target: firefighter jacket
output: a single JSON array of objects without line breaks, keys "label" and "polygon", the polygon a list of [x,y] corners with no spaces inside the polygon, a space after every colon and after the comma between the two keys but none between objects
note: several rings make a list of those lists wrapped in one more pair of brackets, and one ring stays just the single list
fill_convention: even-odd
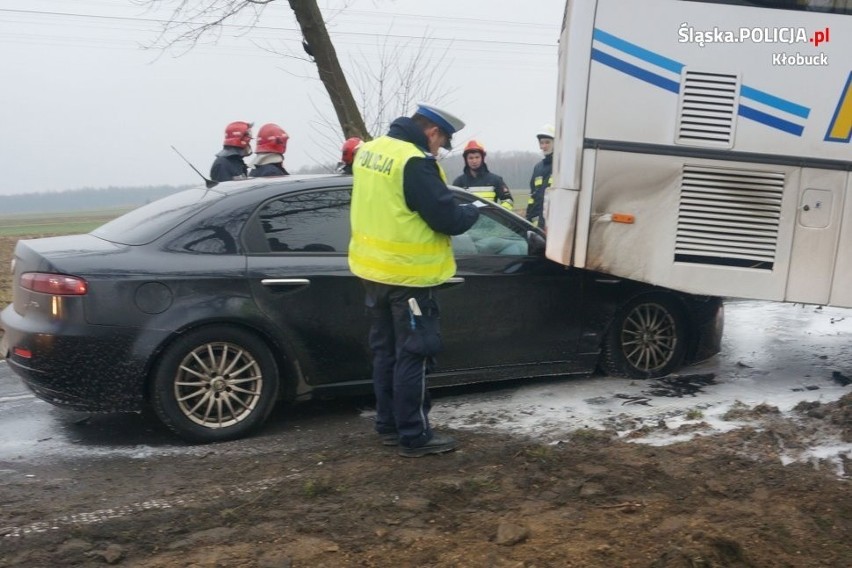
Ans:
[{"label": "firefighter jacket", "polygon": [[256,165],[249,174],[249,177],[272,177],[289,175],[289,172],[285,169],[281,163],[269,163],[267,164]]},{"label": "firefighter jacket", "polygon": [[543,205],[545,189],[552,184],[552,166],[553,156],[552,153],[547,155],[539,162],[535,166],[530,181],[530,192],[526,214],[526,219],[534,223],[541,228],[544,228],[543,209]]},{"label": "firefighter jacket", "polygon": [[354,274],[366,280],[393,285],[416,287],[429,287],[443,283],[455,273],[456,267],[449,235],[461,234],[471,227],[479,216],[475,206],[457,204],[445,183],[445,176],[432,155],[426,149],[427,141],[421,129],[411,119],[403,117],[394,121],[388,134],[363,145],[355,156],[351,212],[352,233],[348,257],[350,268]]},{"label": "firefighter jacket", "polygon": [[211,179],[219,182],[230,181],[237,179],[246,179],[248,169],[243,159],[244,153],[243,149],[235,147],[225,146],[217,155],[211,167],[210,174]]},{"label": "firefighter jacket", "polygon": [[462,174],[453,181],[453,185],[467,189],[479,198],[496,202],[505,208],[511,211],[514,204],[512,196],[502,177],[489,171],[486,164],[483,162],[480,168],[474,172],[466,165]]}]

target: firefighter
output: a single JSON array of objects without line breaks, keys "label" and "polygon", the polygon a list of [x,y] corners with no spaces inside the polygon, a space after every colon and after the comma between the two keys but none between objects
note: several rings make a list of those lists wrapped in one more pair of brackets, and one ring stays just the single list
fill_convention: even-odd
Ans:
[{"label": "firefighter", "polygon": [[252,123],[241,121],[236,121],[226,125],[225,136],[222,150],[216,154],[216,158],[211,166],[210,175],[211,179],[219,182],[246,179],[248,169],[243,159],[252,153],[251,145],[252,135]]},{"label": "firefighter", "polygon": [[555,130],[552,125],[547,124],[542,127],[536,135],[539,142],[539,147],[543,155],[543,159],[535,165],[530,181],[530,193],[525,218],[540,228],[545,229],[545,223],[543,215],[543,207],[545,191],[552,183],[552,174],[553,146]]},{"label": "firefighter", "polygon": [[452,437],[433,432],[428,420],[430,403],[425,376],[441,346],[436,288],[455,274],[456,267],[450,237],[467,231],[476,221],[479,215],[476,205],[456,203],[435,156],[441,147],[449,149],[452,135],[465,124],[450,113],[422,102],[412,117],[399,117],[393,121],[387,134],[362,145],[354,162],[351,210],[351,238],[348,253],[349,268],[362,280],[365,290],[365,302],[371,317],[369,343],[373,357],[372,375],[376,402],[375,428],[385,445],[399,445],[398,453],[406,458],[452,451],[458,444]]},{"label": "firefighter", "polygon": [[360,148],[363,143],[362,139],[358,137],[350,137],[343,143],[341,151],[341,161],[338,165],[337,172],[348,175],[352,175],[352,168],[356,152]]},{"label": "firefighter", "polygon": [[250,177],[269,177],[289,175],[288,171],[283,167],[284,155],[289,137],[285,130],[272,122],[261,127],[259,131],[256,146],[256,156],[252,163],[253,167],[250,173]]},{"label": "firefighter", "polygon": [[478,197],[494,202],[511,211],[514,204],[512,196],[502,177],[491,172],[485,162],[486,150],[477,140],[470,140],[462,151],[465,162],[464,172],[453,181],[453,185],[465,188]]}]

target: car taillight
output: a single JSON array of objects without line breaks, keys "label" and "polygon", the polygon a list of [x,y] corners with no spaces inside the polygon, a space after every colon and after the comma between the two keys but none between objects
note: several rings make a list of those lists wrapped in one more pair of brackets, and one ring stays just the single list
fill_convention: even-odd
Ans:
[{"label": "car taillight", "polygon": [[28,359],[32,358],[32,351],[28,349],[19,347],[13,347],[13,354],[19,357]]},{"label": "car taillight", "polygon": [[55,295],[85,295],[87,292],[87,282],[81,278],[59,274],[41,273],[30,272],[21,275],[20,284],[22,287],[36,292]]}]

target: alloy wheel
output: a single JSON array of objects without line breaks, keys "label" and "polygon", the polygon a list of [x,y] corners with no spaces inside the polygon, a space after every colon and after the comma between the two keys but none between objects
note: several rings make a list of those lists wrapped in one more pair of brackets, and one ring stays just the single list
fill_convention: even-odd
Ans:
[{"label": "alloy wheel", "polygon": [[248,351],[236,344],[225,342],[210,342],[198,346],[187,354],[179,365],[174,381],[174,396],[180,410],[189,420],[207,428],[225,428],[240,422],[251,415],[261,399],[263,383],[263,375],[259,363]]},{"label": "alloy wheel", "polygon": [[652,372],[666,366],[675,354],[678,340],[677,335],[677,324],[672,314],[662,305],[655,303],[643,303],[634,307],[625,318],[621,331],[621,344],[624,356],[629,364],[642,372]]}]

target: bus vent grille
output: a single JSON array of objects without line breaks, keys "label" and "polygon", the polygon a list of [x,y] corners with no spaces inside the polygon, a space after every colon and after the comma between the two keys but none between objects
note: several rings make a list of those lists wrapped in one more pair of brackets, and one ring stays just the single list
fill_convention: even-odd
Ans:
[{"label": "bus vent grille", "polygon": [[693,71],[687,70],[683,73],[680,94],[676,143],[686,145],[732,148],[740,86],[739,76],[733,75]]},{"label": "bus vent grille", "polygon": [[785,177],[784,173],[704,167],[685,165],[682,171],[674,261],[686,263],[734,266],[762,270],[772,270],[775,261]]}]

